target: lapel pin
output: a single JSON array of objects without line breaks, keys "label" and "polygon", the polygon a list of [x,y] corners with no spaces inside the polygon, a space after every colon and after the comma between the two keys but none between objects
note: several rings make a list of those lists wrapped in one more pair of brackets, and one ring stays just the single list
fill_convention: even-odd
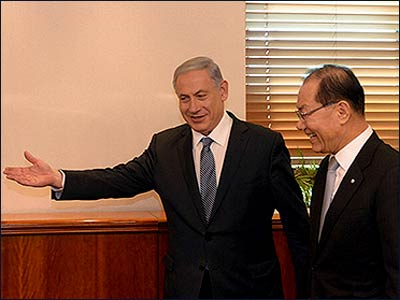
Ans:
[{"label": "lapel pin", "polygon": [[351,184],[355,183],[355,179],[351,179],[350,182]]}]

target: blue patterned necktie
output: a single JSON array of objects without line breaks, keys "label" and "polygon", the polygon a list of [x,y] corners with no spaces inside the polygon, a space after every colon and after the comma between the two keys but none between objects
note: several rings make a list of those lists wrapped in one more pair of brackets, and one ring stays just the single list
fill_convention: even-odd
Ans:
[{"label": "blue patterned necktie", "polygon": [[318,241],[320,238],[323,226],[325,221],[325,217],[330,205],[333,198],[333,194],[334,190],[336,175],[336,171],[339,166],[339,164],[334,156],[332,156],[329,162],[327,176],[325,190],[324,199],[323,199],[321,215],[320,222],[319,236]]},{"label": "blue patterned necktie", "polygon": [[200,190],[202,202],[204,210],[205,219],[208,223],[210,217],[216,194],[217,187],[216,178],[215,162],[213,154],[210,148],[213,141],[211,138],[205,137],[201,141],[203,145],[200,157]]}]

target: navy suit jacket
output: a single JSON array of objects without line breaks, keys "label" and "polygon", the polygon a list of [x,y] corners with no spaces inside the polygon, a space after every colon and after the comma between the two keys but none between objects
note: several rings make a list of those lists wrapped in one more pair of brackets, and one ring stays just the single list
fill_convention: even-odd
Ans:
[{"label": "navy suit jacket", "polygon": [[328,164],[328,155],[321,163],[314,186],[311,205],[312,241],[311,298],[382,298],[389,297],[399,299],[399,293],[398,208],[398,152],[383,142],[374,132],[359,153],[344,177],[336,193],[326,216],[324,225],[319,243],[318,238],[320,217]]},{"label": "navy suit jacket", "polygon": [[309,220],[299,187],[294,179],[288,151],[280,134],[266,128],[238,120],[231,114],[233,123],[216,197],[209,223],[203,218],[201,199],[195,172],[192,151],[192,133],[190,127],[186,124],[155,134],[149,146],[142,155],[126,163],[113,168],[81,171],[66,171],[66,180],[62,200],[71,199],[89,199],[131,197],[139,193],[154,189],[160,196],[167,216],[169,238],[168,251],[165,260],[166,269],[164,293],[166,298],[194,298],[198,297],[204,271],[208,267],[213,288],[213,296],[220,298],[282,298],[282,291],[280,269],[275,250],[272,233],[272,216],[276,208],[279,212],[288,240],[296,270],[298,291],[302,294],[306,277],[304,273],[309,255]]}]

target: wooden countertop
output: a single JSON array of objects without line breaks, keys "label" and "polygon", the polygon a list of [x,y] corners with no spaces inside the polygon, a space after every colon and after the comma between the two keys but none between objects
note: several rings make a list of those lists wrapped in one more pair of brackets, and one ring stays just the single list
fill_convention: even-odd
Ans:
[{"label": "wooden countertop", "polygon": [[[95,232],[146,231],[158,231],[160,227],[166,227],[167,220],[164,211],[129,211],[111,212],[71,212],[49,213],[13,213],[1,214],[1,227],[2,235],[25,234],[59,233],[74,232]],[[281,228],[279,214],[274,214],[273,219],[273,229],[277,229]]]},{"label": "wooden countertop", "polygon": [[99,231],[103,232],[112,231],[157,231],[159,224],[166,223],[165,213],[161,212],[139,211],[131,211],[127,212],[71,212],[49,213],[27,213],[15,214],[11,213],[5,214],[1,214],[1,227],[2,235],[19,234],[35,234],[46,233],[69,232],[90,232]]}]

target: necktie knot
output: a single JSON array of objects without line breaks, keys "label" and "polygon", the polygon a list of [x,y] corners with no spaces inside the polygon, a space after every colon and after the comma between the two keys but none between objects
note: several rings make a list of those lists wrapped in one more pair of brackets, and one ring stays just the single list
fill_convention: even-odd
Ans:
[{"label": "necktie knot", "polygon": [[336,171],[336,170],[339,166],[339,164],[334,156],[333,155],[330,159],[328,166],[328,170],[331,171]]},{"label": "necktie knot", "polygon": [[203,144],[203,148],[204,148],[209,151],[210,149],[210,145],[212,144],[213,140],[211,138],[207,137],[203,137],[201,140],[202,144]]}]

